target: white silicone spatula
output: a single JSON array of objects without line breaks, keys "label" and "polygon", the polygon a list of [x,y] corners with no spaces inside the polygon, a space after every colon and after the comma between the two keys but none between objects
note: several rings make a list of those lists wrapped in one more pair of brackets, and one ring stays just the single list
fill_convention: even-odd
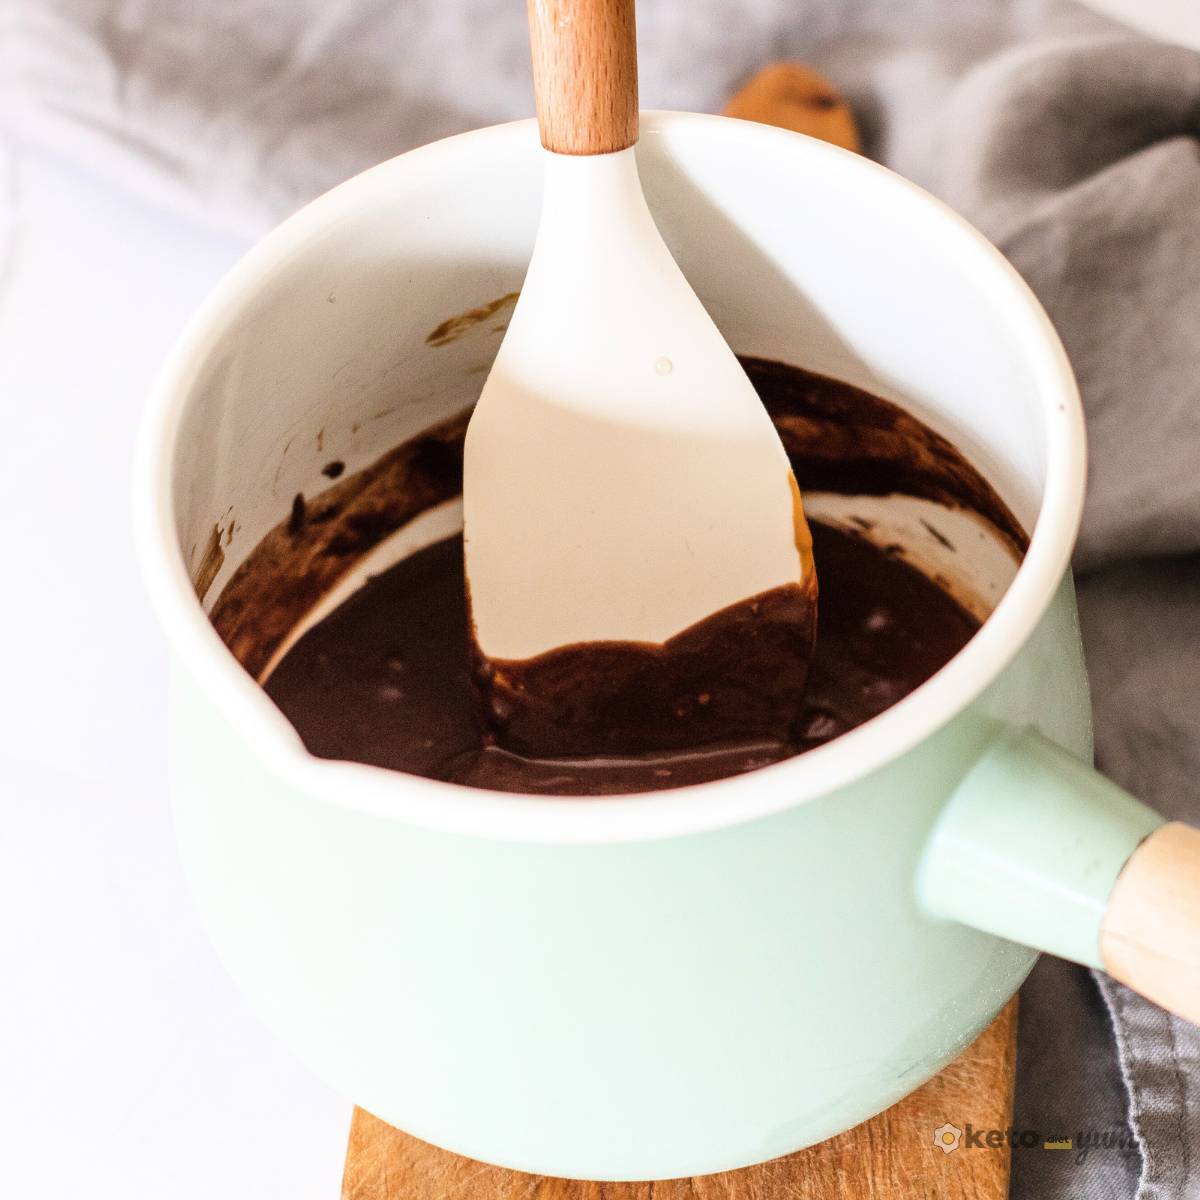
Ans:
[{"label": "white silicone spatula", "polygon": [[545,181],[541,222],[526,282],[467,432],[464,469],[466,563],[477,643],[486,658],[523,660],[570,644],[612,640],[659,643],[726,606],[779,586],[798,584],[811,568],[803,519],[785,451],[745,373],[676,265],[654,224],[641,190],[633,148],[638,136],[634,0],[529,0],[538,117],[544,152]]}]

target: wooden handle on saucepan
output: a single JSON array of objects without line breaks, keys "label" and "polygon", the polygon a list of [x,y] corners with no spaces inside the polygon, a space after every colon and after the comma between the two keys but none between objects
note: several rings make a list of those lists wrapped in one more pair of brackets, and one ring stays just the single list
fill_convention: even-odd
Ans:
[{"label": "wooden handle on saucepan", "polygon": [[1159,826],[1135,851],[1122,870],[1110,896],[1101,929],[1101,956],[1107,973],[1168,1010],[1196,1024],[1200,1024],[1200,830],[1175,822]]},{"label": "wooden handle on saucepan", "polygon": [[623,150],[635,144],[638,138],[638,102],[634,0],[527,0],[536,104],[542,143],[551,152],[574,155],[598,155]]}]

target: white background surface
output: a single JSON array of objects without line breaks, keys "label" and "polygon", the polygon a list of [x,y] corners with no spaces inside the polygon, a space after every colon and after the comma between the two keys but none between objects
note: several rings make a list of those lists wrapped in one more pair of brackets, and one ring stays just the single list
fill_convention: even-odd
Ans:
[{"label": "white background surface", "polygon": [[0,606],[0,1074],[0,1198],[169,1200],[337,1197],[351,1106],[318,1083],[274,1041],[240,999],[205,940],[182,881],[165,796],[165,651],[135,573],[129,511],[130,469],[138,420],[152,377],[194,306],[245,247],[236,241],[185,223],[49,160],[0,150],[0,482],[0,532],[4,584]]}]

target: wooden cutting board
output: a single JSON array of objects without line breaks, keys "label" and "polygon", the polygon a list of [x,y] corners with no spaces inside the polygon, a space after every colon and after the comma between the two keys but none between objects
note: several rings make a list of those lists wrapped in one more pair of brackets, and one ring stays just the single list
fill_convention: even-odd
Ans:
[{"label": "wooden cutting board", "polygon": [[935,1132],[948,1124],[960,1129],[1006,1130],[1010,1124],[1015,1063],[1016,1005],[1015,998],[973,1045],[939,1075],[892,1108],[852,1130],[793,1155],[739,1171],[654,1183],[593,1183],[536,1176],[493,1167],[443,1151],[396,1130],[360,1108],[354,1111],[342,1188],[342,1200],[1005,1200],[1008,1194],[1010,1150],[961,1145],[947,1154],[935,1146]]},{"label": "wooden cutting board", "polygon": [[[396,1130],[360,1108],[354,1111],[342,1187],[342,1200],[1006,1200],[1011,1157],[1008,1149],[960,1146],[947,1153],[935,1146],[935,1132],[945,1127],[1006,1130],[1010,1124],[1015,1070],[1016,1006],[1015,998],[975,1043],[939,1075],[892,1108],[852,1130],[793,1155],[741,1171],[654,1183],[603,1184],[542,1177],[496,1168],[440,1150]],[[726,115],[782,126],[858,151],[860,138],[850,109],[827,81],[803,65],[779,63],[760,71],[726,106]]]}]

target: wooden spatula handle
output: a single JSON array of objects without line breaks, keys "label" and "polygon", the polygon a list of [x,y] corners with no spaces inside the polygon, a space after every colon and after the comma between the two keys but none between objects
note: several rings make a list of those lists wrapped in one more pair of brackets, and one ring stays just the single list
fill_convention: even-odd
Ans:
[{"label": "wooden spatula handle", "polygon": [[535,95],[542,144],[552,152],[575,155],[598,155],[622,150],[635,144],[638,137],[638,104],[634,0],[528,0]]},{"label": "wooden spatula handle", "polygon": [[1101,930],[1101,956],[1109,974],[1170,1011],[1200,1025],[1200,830],[1173,821],[1160,827],[1143,842],[1123,868],[1110,897]]}]

